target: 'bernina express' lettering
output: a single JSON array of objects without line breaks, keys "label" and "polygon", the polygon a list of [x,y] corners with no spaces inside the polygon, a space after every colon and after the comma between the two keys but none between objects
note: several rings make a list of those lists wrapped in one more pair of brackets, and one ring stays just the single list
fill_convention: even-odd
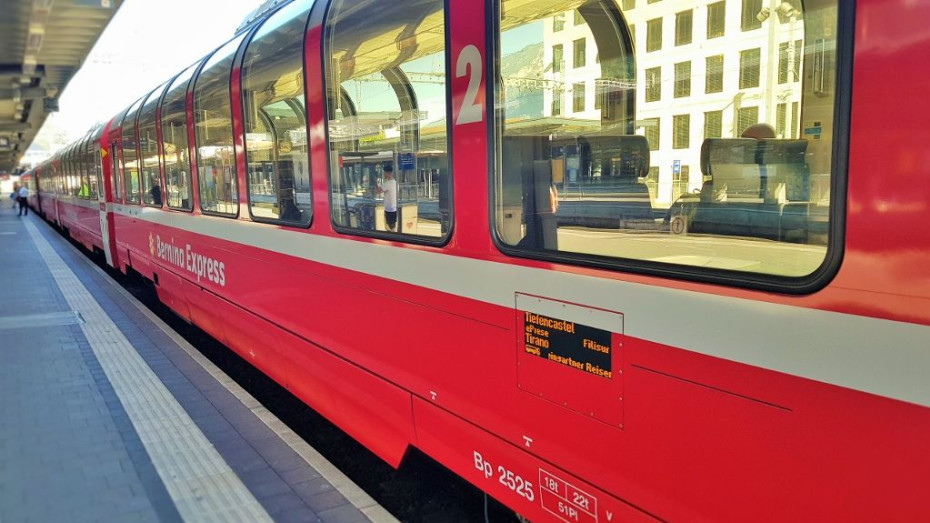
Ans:
[{"label": "'bernina express' lettering", "polygon": [[197,252],[188,243],[182,248],[172,243],[163,242],[159,235],[150,236],[150,250],[152,255],[194,275],[199,283],[203,279],[224,287],[226,282],[225,263]]}]

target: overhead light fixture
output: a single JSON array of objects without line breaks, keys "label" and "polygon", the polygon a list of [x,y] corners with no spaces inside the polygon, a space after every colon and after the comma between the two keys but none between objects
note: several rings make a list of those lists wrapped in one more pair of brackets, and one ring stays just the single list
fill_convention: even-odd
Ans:
[{"label": "overhead light fixture", "polygon": [[30,23],[26,46],[26,54],[36,54],[41,48],[44,40],[45,32],[44,24],[32,22],[34,23]]},{"label": "overhead light fixture", "polygon": [[776,8],[776,12],[782,17],[787,18],[796,17],[800,14],[797,9],[795,9],[793,5],[786,1],[784,1]]}]

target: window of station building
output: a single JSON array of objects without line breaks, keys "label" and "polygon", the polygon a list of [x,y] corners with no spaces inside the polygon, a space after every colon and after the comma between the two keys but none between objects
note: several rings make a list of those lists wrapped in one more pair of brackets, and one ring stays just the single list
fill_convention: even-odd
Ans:
[{"label": "window of station building", "polygon": [[[762,22],[764,31],[723,31],[742,23],[742,10],[717,2],[709,5],[708,20],[714,46],[663,47],[657,42],[661,20],[649,9],[621,13],[619,0],[500,0],[497,55],[488,59],[494,67],[495,177],[492,187],[495,239],[503,251],[511,255],[672,274],[774,288],[801,288],[818,277],[830,256],[835,126],[837,70],[836,51],[849,28],[839,26],[838,0],[810,0],[788,18],[772,15]],[[590,55],[601,57],[597,67],[569,68],[556,75],[544,60],[528,60],[554,44],[549,30],[554,16],[578,12],[585,18],[584,33]],[[761,68],[759,63],[777,64],[780,43],[802,41],[798,82],[777,83],[778,67]],[[599,101],[580,111],[565,112],[562,91],[593,82]],[[706,63],[705,96],[696,104],[685,81],[695,59]],[[674,97],[661,97],[661,68],[675,66]],[[645,46],[632,46],[630,24],[654,26]],[[661,12],[682,12],[695,9],[693,1],[667,0]],[[819,138],[793,139],[816,121],[823,134]],[[724,68],[724,52],[742,50],[738,67]],[[547,80],[531,85],[519,81],[528,77]]]},{"label": "window of station building", "polygon": [[161,207],[163,202],[163,194],[161,184],[161,179],[156,116],[156,109],[162,93],[166,85],[162,85],[150,93],[140,111],[138,130],[139,141],[138,152],[141,165],[142,199],[144,204],[150,206]]},{"label": "window of station building", "polygon": [[704,113],[705,120],[704,121],[704,139],[715,138],[722,138],[723,120],[723,111],[709,111]]},{"label": "window of station building", "polygon": [[572,84],[573,102],[572,110],[577,113],[585,111],[585,83],[581,82]]},{"label": "window of station building", "polygon": [[559,14],[553,18],[553,32],[558,32],[564,30],[565,24],[565,14]]},{"label": "window of station building", "polygon": [[763,0],[742,0],[742,12],[741,27],[742,31],[748,31],[760,28],[762,26]]},{"label": "window of station building", "polygon": [[724,54],[706,57],[706,64],[705,89],[706,94],[723,92],[724,74]]},{"label": "window of station building", "polygon": [[560,89],[554,89],[552,95],[551,114],[554,116],[558,116],[562,114],[562,103],[564,95],[564,90]]},{"label": "window of station building", "polygon": [[761,48],[740,51],[740,64],[739,85],[740,89],[745,89],[760,86],[761,68]]},{"label": "window of station building", "polygon": [[690,115],[687,114],[683,115],[673,115],[673,149],[687,149],[690,145]]},{"label": "window of station building", "polygon": [[[328,139],[331,153],[329,178],[331,193],[332,220],[337,227],[372,234],[386,233],[394,236],[436,241],[445,237],[451,229],[452,208],[447,115],[444,4],[441,0],[413,0],[401,3],[387,3],[370,0],[333,0],[327,16],[324,37],[324,58],[327,92]],[[540,57],[544,47],[538,47]]]},{"label": "window of station building", "polygon": [[636,2],[635,0],[623,0],[622,3],[622,9],[625,11],[631,10],[635,8]]},{"label": "window of station building", "polygon": [[557,44],[552,47],[553,54],[552,63],[552,70],[555,74],[563,71],[564,65],[564,49],[563,44]]},{"label": "window of station building", "polygon": [[310,223],[312,211],[312,195],[305,111],[303,60],[304,33],[311,2],[297,1],[285,7],[264,22],[247,47],[242,66],[243,106],[250,211],[254,220],[280,222],[304,226]]},{"label": "window of station building", "polygon": [[737,111],[737,134],[741,137],[749,127],[759,123],[759,106],[752,106],[750,107],[740,107]]},{"label": "window of station building", "polygon": [[661,98],[661,67],[656,67],[645,70],[645,101],[650,102],[659,101]]},{"label": "window of station building", "polygon": [[708,5],[707,10],[707,38],[708,40],[725,36],[726,14],[726,0],[717,2]]},{"label": "window of station building", "polygon": [[137,204],[141,202],[139,157],[137,153],[137,141],[135,131],[135,124],[139,110],[145,98],[137,101],[124,116],[121,125],[121,156],[122,160],[121,171],[123,178],[123,185],[125,189],[125,202]]},{"label": "window of station building", "polygon": [[642,121],[642,124],[644,135],[648,144],[649,150],[659,150],[660,145],[661,127],[661,118],[649,118]]},{"label": "window of station building", "polygon": [[584,38],[573,41],[573,67],[578,68],[585,67],[586,63],[586,39]]},{"label": "window of station building", "polygon": [[187,94],[190,81],[199,64],[194,64],[176,77],[168,87],[162,103],[161,114],[162,148],[162,161],[165,172],[165,197],[168,208],[187,211],[193,210],[190,152],[187,113]]},{"label": "window of station building", "polygon": [[583,16],[576,10],[577,11],[573,11],[573,21],[574,25],[578,26],[579,25],[583,25],[585,22]]},{"label": "window of station building", "polygon": [[661,49],[662,45],[662,18],[658,18],[647,21],[647,35],[646,48],[647,52],[657,51]]},{"label": "window of station building", "polygon": [[674,97],[678,98],[690,96],[691,92],[691,61],[675,63],[675,82]]},{"label": "window of station building", "polygon": [[693,10],[689,10],[677,13],[675,29],[676,33],[675,45],[678,46],[690,44],[692,42],[693,28]]},{"label": "window of station building", "polygon": [[237,174],[234,145],[230,91],[230,78],[234,58],[244,35],[229,42],[215,52],[206,63],[196,79],[193,94],[196,150],[201,211],[206,213],[229,216],[238,216],[238,197]]}]

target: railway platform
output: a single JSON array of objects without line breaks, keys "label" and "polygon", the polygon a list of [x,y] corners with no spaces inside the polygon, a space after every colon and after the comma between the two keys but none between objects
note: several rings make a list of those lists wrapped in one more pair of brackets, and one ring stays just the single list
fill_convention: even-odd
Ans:
[{"label": "railway platform", "polygon": [[261,405],[34,214],[19,218],[6,201],[0,207],[0,462],[0,521],[317,521],[330,522],[395,521],[393,517]]}]

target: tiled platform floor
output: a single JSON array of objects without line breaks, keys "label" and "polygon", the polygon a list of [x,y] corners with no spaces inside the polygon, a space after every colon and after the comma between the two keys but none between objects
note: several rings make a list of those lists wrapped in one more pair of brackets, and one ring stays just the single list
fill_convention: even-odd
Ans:
[{"label": "tiled platform floor", "polygon": [[0,363],[0,521],[325,521],[330,522],[395,521],[387,512],[71,246],[37,216],[18,217],[5,201],[0,208]]}]

